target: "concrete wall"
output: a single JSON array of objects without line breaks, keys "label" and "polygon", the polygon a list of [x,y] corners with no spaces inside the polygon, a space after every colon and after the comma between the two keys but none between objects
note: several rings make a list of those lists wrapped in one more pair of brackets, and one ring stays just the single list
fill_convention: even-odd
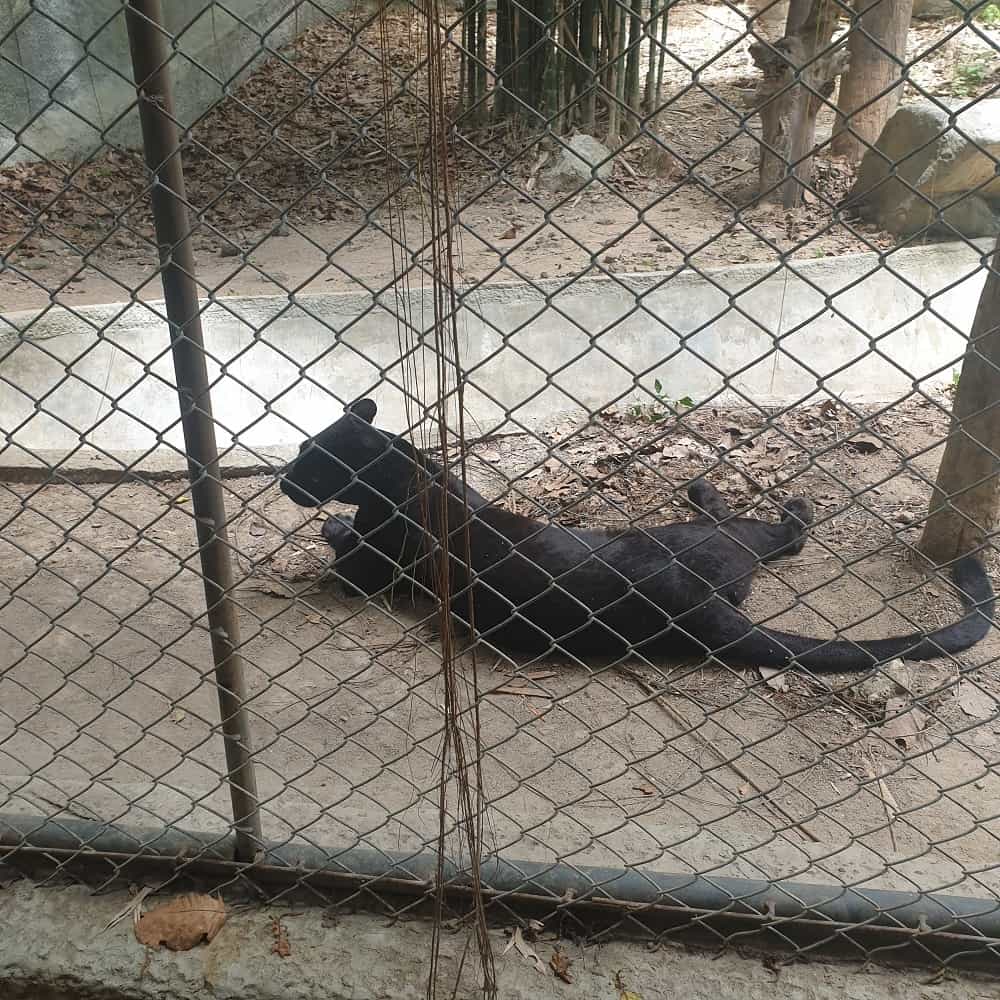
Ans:
[{"label": "concrete wall", "polygon": [[[139,146],[140,134],[137,113],[127,110],[135,99],[124,15],[119,0],[0,0],[0,156],[12,152],[6,163],[35,158],[82,159],[105,141],[124,146]],[[204,0],[170,0],[162,5],[167,29],[177,37],[178,54],[171,62],[179,121],[188,125],[221,96],[223,86],[257,67],[267,55],[264,45],[275,51],[322,16],[321,8],[336,9],[344,6],[336,0],[313,0],[299,6],[292,0],[229,0],[224,7]]]},{"label": "concrete wall", "polygon": [[[669,399],[705,400],[721,391],[731,403],[790,404],[824,390],[858,401],[886,401],[907,393],[916,381],[927,386],[947,381],[962,355],[985,275],[980,254],[962,243],[896,252],[881,268],[875,254],[816,260],[771,275],[771,265],[745,266],[703,276],[638,276],[623,282],[610,279],[493,287],[466,295],[459,319],[462,358],[470,380],[466,395],[470,433],[497,428],[508,419],[528,428],[564,411],[582,417],[623,397],[647,401],[656,379]],[[220,446],[236,445],[280,456],[339,415],[343,402],[371,392],[380,405],[379,424],[393,430],[406,426],[396,314],[425,332],[431,325],[430,307],[417,292],[410,302],[343,293],[221,300],[205,308],[204,325]],[[0,464],[19,465],[26,450],[56,452],[87,444],[118,454],[146,451],[162,440],[178,449],[182,442],[162,305],[137,303],[0,316],[0,422],[11,442]],[[433,373],[433,360],[426,351],[410,360],[410,370]]]}]

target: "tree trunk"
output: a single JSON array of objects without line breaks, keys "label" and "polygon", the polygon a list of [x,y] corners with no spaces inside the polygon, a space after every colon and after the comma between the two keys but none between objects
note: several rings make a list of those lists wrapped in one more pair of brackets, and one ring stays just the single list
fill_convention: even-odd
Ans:
[{"label": "tree trunk", "polygon": [[544,23],[541,29],[544,41],[541,51],[541,99],[537,107],[551,127],[555,124],[553,119],[559,102],[558,87],[558,69],[557,60],[559,49],[554,43],[556,28],[556,6],[553,0],[543,0],[538,6],[539,13]]},{"label": "tree trunk", "polygon": [[507,117],[514,107],[510,98],[513,88],[512,71],[511,65],[514,57],[514,16],[512,0],[498,0],[496,18],[496,43],[494,67],[497,79],[497,88],[495,93],[493,107],[494,119],[498,120]]},{"label": "tree trunk", "polygon": [[648,24],[648,62],[642,104],[643,113],[648,116],[653,110],[655,103],[654,96],[656,72],[657,51],[656,36],[658,24],[657,16],[658,8],[658,0],[650,0],[650,18]]},{"label": "tree trunk", "polygon": [[[837,18],[837,7],[834,0],[813,0],[810,7],[793,0],[789,12],[789,32],[776,43],[755,43],[749,47],[751,56],[764,75],[755,95],[762,122],[762,145],[759,175],[759,194],[763,200],[780,200],[786,209],[797,207],[812,176],[812,152],[815,147],[816,118],[824,99],[832,95],[837,76],[846,71],[849,60],[848,52],[841,47],[828,51]],[[802,19],[804,8],[809,13]]]},{"label": "tree trunk", "polygon": [[1000,349],[1000,242],[998,238],[991,265],[978,305],[954,400],[951,428],[930,502],[928,516],[918,550],[937,566],[975,550],[996,526],[998,502],[1000,498]]},{"label": "tree trunk", "polygon": [[579,46],[581,58],[585,65],[579,68],[579,85],[578,92],[583,95],[581,115],[581,124],[584,131],[590,134],[594,134],[596,114],[598,41],[597,37],[600,19],[600,12],[597,0],[583,0],[580,15]]},{"label": "tree trunk", "polygon": [[[662,12],[660,20],[660,42],[654,91],[654,101],[658,107],[663,86],[667,36],[668,38],[669,14],[669,3],[665,0],[662,4]],[[651,111],[656,109],[651,107]]]},{"label": "tree trunk", "polygon": [[488,4],[483,0],[479,12],[476,54],[477,55],[475,96],[477,103],[475,119],[476,124],[484,123],[487,119],[486,97],[487,93],[487,40],[489,32],[488,15]]},{"label": "tree trunk", "polygon": [[864,10],[852,25],[849,37],[850,70],[841,80],[836,131],[832,145],[833,152],[846,157],[853,163],[859,162],[866,149],[874,144],[888,119],[897,107],[902,89],[900,81],[905,60],[907,35],[912,15],[913,0],[854,0]]},{"label": "tree trunk", "polygon": [[625,80],[627,57],[627,8],[624,0],[616,0],[618,17],[618,24],[615,41],[616,60],[615,67],[615,75],[614,104],[616,111],[615,127],[612,131],[609,115],[608,145],[613,148],[620,144],[626,118],[624,106],[625,102]]},{"label": "tree trunk", "polygon": [[629,19],[628,46],[624,88],[624,99],[629,109],[625,124],[625,135],[630,138],[638,133],[641,110],[641,98],[639,66],[643,33],[642,10],[642,0],[631,0],[631,15]]},{"label": "tree trunk", "polygon": [[606,76],[604,86],[605,93],[604,98],[608,112],[606,131],[606,142],[609,147],[616,147],[620,141],[619,132],[619,105],[616,99],[619,93],[619,85],[620,70],[619,57],[621,53],[620,30],[622,19],[618,0],[602,0],[603,13],[602,24],[606,33],[605,57],[606,67]]}]

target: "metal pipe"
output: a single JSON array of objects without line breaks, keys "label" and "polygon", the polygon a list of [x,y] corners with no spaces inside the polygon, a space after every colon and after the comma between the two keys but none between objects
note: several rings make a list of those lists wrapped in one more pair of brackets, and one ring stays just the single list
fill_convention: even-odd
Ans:
[{"label": "metal pipe", "polygon": [[[595,907],[637,917],[643,912],[687,913],[689,922],[726,922],[744,927],[781,930],[780,940],[795,938],[797,923],[814,939],[871,935],[885,948],[887,940],[923,944],[925,958],[931,953],[983,957],[994,966],[1000,953],[1000,903],[992,899],[782,881],[771,882],[730,877],[710,877],[493,858],[483,858],[480,879],[488,896],[502,895],[512,903],[522,899],[562,909]],[[56,820],[0,814],[0,861],[14,865],[18,857],[38,853],[56,864],[113,856],[118,864],[133,859],[138,867],[163,863],[175,871],[181,858],[188,873],[209,872],[231,881],[232,837],[170,829],[114,828],[95,822],[68,818]],[[438,855],[430,853],[411,855],[356,847],[337,852],[295,840],[264,844],[249,875],[287,886],[323,875],[336,882],[409,895],[426,895],[438,873]],[[447,892],[464,894],[471,884],[467,875],[446,860],[444,874]]]},{"label": "metal pipe", "polygon": [[184,179],[168,64],[170,58],[159,0],[130,0],[125,12],[143,139],[145,161],[152,175],[151,198],[191,486],[191,503],[196,525],[233,811],[236,857],[247,862],[258,850],[262,837],[248,715],[245,708],[245,686],[237,616],[229,594],[234,583],[226,527],[226,519],[204,349]]}]

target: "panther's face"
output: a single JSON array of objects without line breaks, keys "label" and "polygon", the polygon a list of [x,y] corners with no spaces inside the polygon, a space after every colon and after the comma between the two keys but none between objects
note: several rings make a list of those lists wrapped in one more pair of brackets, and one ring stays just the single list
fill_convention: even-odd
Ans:
[{"label": "panther's face", "polygon": [[281,490],[299,506],[315,507],[332,500],[350,504],[360,504],[367,493],[366,484],[372,482],[372,469],[377,468],[379,458],[391,450],[392,437],[371,426],[378,408],[372,399],[363,399],[347,407],[344,416],[301,445],[298,457],[288,464],[281,474]]}]

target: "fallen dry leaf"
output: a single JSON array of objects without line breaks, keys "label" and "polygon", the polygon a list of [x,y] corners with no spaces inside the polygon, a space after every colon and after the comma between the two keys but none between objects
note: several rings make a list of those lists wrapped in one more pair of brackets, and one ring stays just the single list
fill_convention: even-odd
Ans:
[{"label": "fallen dry leaf", "polygon": [[656,790],[652,785],[636,785],[632,788],[644,795],[650,796],[655,794]]},{"label": "fallen dry leaf", "polygon": [[960,708],[971,717],[984,720],[992,718],[996,714],[997,706],[994,698],[969,680],[962,680],[958,686],[956,697]]},{"label": "fallen dry leaf", "polygon": [[875,729],[878,734],[904,751],[926,745],[925,729],[927,722],[927,715],[922,709],[909,703],[906,697],[897,696],[887,699],[885,706],[885,716],[887,721]]},{"label": "fallen dry leaf", "polygon": [[282,958],[287,958],[291,953],[290,943],[288,937],[286,929],[282,923],[280,918],[276,917],[272,919],[272,934],[274,938],[274,943],[272,947],[272,952]]},{"label": "fallen dry leaf", "polygon": [[858,434],[851,437],[847,442],[848,446],[856,452],[860,454],[871,454],[879,450],[883,447],[882,441],[876,437],[870,435]]},{"label": "fallen dry leaf", "polygon": [[573,980],[568,970],[571,963],[569,956],[558,947],[556,947],[550,959],[550,965],[556,976],[567,984],[571,984]]},{"label": "fallen dry leaf", "polygon": [[513,948],[527,961],[533,964],[538,972],[543,975],[546,975],[546,967],[534,950],[524,939],[522,933],[521,928],[517,926],[512,933],[511,938],[503,952],[504,955]]},{"label": "fallen dry leaf", "polygon": [[161,944],[174,951],[187,951],[203,941],[211,942],[226,921],[226,909],[222,900],[203,894],[186,894],[164,903],[139,918],[135,928],[135,936],[140,943],[158,950]]},{"label": "fallen dry leaf", "polygon": [[519,228],[517,224],[513,224],[503,233],[496,238],[499,240],[513,240],[517,235]]},{"label": "fallen dry leaf", "polygon": [[787,671],[781,668],[775,668],[762,666],[758,668],[762,678],[767,685],[776,692],[787,692],[790,690]]}]

